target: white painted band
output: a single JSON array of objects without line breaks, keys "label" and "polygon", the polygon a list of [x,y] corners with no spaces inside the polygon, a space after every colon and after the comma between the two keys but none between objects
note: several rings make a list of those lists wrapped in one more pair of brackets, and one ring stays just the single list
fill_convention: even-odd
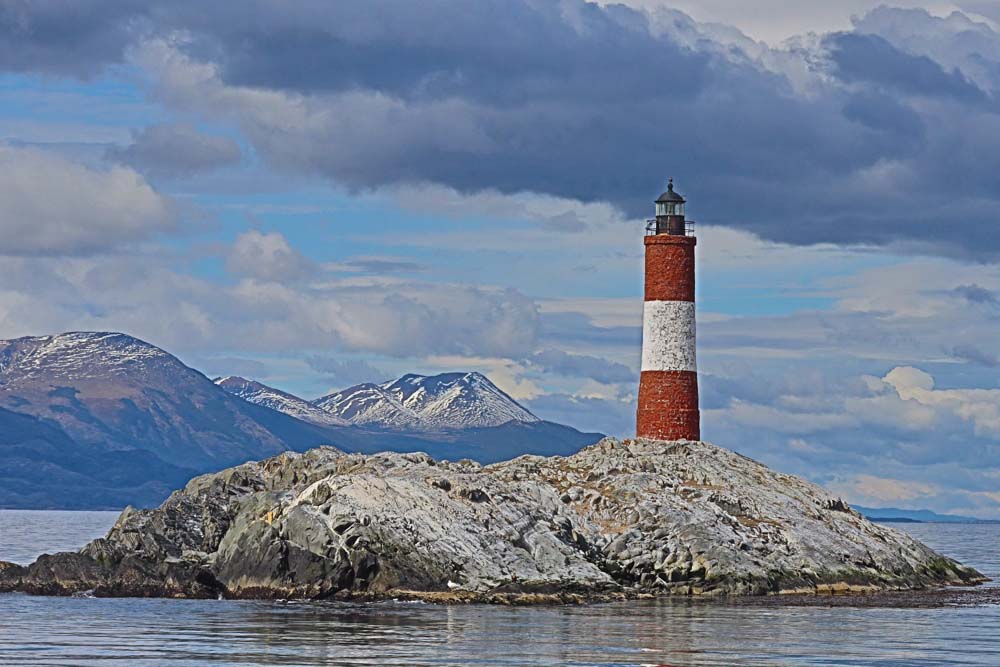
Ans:
[{"label": "white painted band", "polygon": [[644,306],[642,358],[641,371],[696,371],[696,340],[695,303],[687,301],[646,301]]}]

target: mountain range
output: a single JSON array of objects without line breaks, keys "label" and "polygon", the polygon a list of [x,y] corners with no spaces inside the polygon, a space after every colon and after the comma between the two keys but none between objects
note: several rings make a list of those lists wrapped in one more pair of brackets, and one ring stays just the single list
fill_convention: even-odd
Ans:
[{"label": "mountain range", "polygon": [[424,451],[438,458],[469,458],[488,463],[527,453],[568,454],[602,437],[539,419],[479,373],[451,373],[434,376],[407,375],[388,383],[358,385],[311,402],[252,380],[229,376],[213,381],[160,348],[122,333],[73,332],[65,334],[0,341],[0,507],[45,508],[93,508],[155,505],[192,476],[288,450],[300,451],[324,444],[350,451]]},{"label": "mountain range", "polygon": [[852,507],[872,521],[912,523],[1000,523],[999,521],[981,519],[974,517],[958,515],[942,514],[926,509],[915,510],[895,508],[874,508],[852,505]]},{"label": "mountain range", "polygon": [[408,374],[396,380],[379,384],[363,383],[310,402],[257,382],[238,377],[217,378],[216,384],[248,401],[271,408],[313,423],[375,427],[380,429],[426,433],[463,429],[497,427],[511,422],[536,423],[541,421],[480,373],[448,373],[432,376]]}]

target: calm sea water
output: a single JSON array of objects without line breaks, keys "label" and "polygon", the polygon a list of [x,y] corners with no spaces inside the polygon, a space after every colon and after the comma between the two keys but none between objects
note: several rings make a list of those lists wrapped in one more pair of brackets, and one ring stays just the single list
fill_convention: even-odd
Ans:
[{"label": "calm sea water", "polygon": [[[418,604],[361,604],[58,598],[0,594],[0,665],[185,667],[390,665],[423,666],[614,666],[669,665],[676,667],[727,666],[866,666],[889,667],[965,665],[1000,667],[1000,606],[923,609],[743,606],[683,601],[613,604],[552,608],[448,607]],[[43,552],[76,548],[107,529],[116,518],[113,512],[0,512],[0,560],[27,562]],[[936,548],[1000,580],[1000,525],[907,524],[899,526]]]}]

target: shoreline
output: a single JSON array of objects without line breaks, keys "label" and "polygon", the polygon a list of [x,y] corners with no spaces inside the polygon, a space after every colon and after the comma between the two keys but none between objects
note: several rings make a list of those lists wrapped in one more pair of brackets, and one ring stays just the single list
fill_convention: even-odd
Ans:
[{"label": "shoreline", "polygon": [[419,603],[438,606],[476,606],[555,607],[634,603],[691,604],[730,607],[751,607],[784,608],[790,607],[926,609],[935,608],[976,607],[1000,605],[1000,586],[982,586],[994,580],[984,576],[983,581],[965,585],[948,585],[924,589],[897,589],[865,590],[855,586],[848,589],[805,591],[784,591],[759,595],[726,595],[656,594],[640,591],[618,591],[601,594],[570,593],[480,593],[469,591],[420,591],[399,589],[382,592],[342,591],[330,597],[319,599],[253,595],[181,596],[95,595],[92,591],[74,592],[48,592],[17,590],[0,591],[0,595],[22,596],[42,598],[77,598],[119,600],[149,600],[259,602],[323,605],[333,603],[365,605]]}]

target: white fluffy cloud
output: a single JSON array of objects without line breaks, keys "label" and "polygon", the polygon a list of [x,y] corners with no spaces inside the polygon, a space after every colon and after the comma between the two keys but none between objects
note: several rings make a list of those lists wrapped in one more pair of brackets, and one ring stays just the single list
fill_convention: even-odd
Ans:
[{"label": "white fluffy cloud", "polygon": [[7,255],[83,255],[107,251],[128,243],[143,240],[173,228],[178,220],[170,200],[158,193],[137,173],[129,168],[118,166],[103,170],[91,168],[45,151],[0,145],[0,233],[3,237],[0,252]]},{"label": "white fluffy cloud", "polygon": [[[191,351],[203,356],[232,351],[267,353],[289,350],[350,351],[409,357],[436,354],[481,355],[520,358],[534,351],[539,334],[539,318],[536,303],[516,290],[417,282],[281,282],[260,278],[247,278],[228,286],[180,273],[158,259],[117,257],[98,260],[0,259],[0,272],[6,279],[0,287],[0,337],[68,330],[122,330],[181,353]],[[272,266],[265,275],[285,275]]]},{"label": "white fluffy cloud", "polygon": [[975,435],[993,440],[1000,440],[1000,389],[935,389],[934,378],[927,373],[913,367],[900,367],[892,370],[883,380],[887,385],[891,386],[902,401],[916,403],[935,413],[955,416],[972,425]]}]

